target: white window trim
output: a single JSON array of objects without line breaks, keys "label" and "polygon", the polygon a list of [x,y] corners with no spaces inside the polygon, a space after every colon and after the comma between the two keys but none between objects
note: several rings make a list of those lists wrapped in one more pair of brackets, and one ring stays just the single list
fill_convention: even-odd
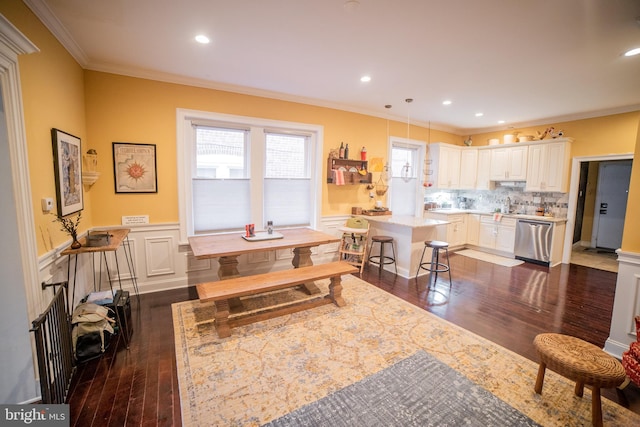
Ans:
[{"label": "white window trim", "polygon": [[188,244],[188,236],[193,236],[193,219],[188,208],[192,203],[191,179],[185,175],[195,166],[191,165],[193,154],[192,122],[206,121],[235,123],[239,125],[250,127],[254,126],[272,129],[285,129],[315,134],[316,138],[315,151],[312,155],[310,177],[316,184],[313,190],[312,199],[315,200],[316,208],[312,213],[311,222],[311,228],[318,229],[321,212],[322,180],[323,126],[303,123],[291,122],[203,111],[177,108],[176,113],[176,123],[177,131],[176,146],[179,216],[179,222],[180,244]]}]

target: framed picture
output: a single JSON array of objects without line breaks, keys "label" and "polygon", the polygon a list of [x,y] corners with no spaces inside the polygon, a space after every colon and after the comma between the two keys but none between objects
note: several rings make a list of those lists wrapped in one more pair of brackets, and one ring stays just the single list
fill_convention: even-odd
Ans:
[{"label": "framed picture", "polygon": [[115,193],[157,193],[156,144],[146,144],[113,142],[113,153],[114,171]]},{"label": "framed picture", "polygon": [[83,209],[82,171],[81,140],[74,136],[53,127],[51,131],[52,137],[57,203],[57,211],[59,217],[67,216]]}]

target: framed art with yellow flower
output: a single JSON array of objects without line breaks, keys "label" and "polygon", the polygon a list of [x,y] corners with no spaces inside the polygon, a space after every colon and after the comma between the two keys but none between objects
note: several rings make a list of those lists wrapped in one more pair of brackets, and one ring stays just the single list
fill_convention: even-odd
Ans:
[{"label": "framed art with yellow flower", "polygon": [[156,144],[148,144],[113,142],[113,153],[114,171],[115,193],[157,193]]}]

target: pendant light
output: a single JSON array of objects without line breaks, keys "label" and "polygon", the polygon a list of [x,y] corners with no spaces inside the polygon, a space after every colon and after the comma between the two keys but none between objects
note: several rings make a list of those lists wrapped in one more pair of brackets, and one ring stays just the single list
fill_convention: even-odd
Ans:
[{"label": "pendant light", "polygon": [[[409,182],[411,178],[411,169],[410,171],[411,166],[408,161],[402,168],[401,173],[401,177],[404,182]],[[409,107],[411,102],[413,102],[413,98],[408,98],[404,100],[408,104],[407,115],[407,140],[411,139],[410,138],[410,109]]]},{"label": "pendant light", "polygon": [[423,183],[423,187],[430,187],[434,184],[430,181],[430,177],[433,173],[431,167],[432,161],[430,158],[430,130],[431,132],[430,124],[430,120],[428,123],[428,139],[426,147],[425,158],[424,164],[423,173],[425,177]]}]

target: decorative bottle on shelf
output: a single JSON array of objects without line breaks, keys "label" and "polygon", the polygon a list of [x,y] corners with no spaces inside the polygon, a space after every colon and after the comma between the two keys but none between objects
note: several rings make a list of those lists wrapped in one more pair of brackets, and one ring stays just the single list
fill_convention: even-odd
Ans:
[{"label": "decorative bottle on shelf", "polygon": [[367,153],[367,151],[365,147],[363,146],[360,153],[361,155],[361,161],[366,161]]},{"label": "decorative bottle on shelf", "polygon": [[345,149],[344,150],[344,157],[342,158],[346,159],[349,159],[349,146],[347,142]]},{"label": "decorative bottle on shelf", "polygon": [[344,159],[345,157],[345,151],[344,144],[342,141],[340,146],[339,153],[339,157],[340,159]]}]

